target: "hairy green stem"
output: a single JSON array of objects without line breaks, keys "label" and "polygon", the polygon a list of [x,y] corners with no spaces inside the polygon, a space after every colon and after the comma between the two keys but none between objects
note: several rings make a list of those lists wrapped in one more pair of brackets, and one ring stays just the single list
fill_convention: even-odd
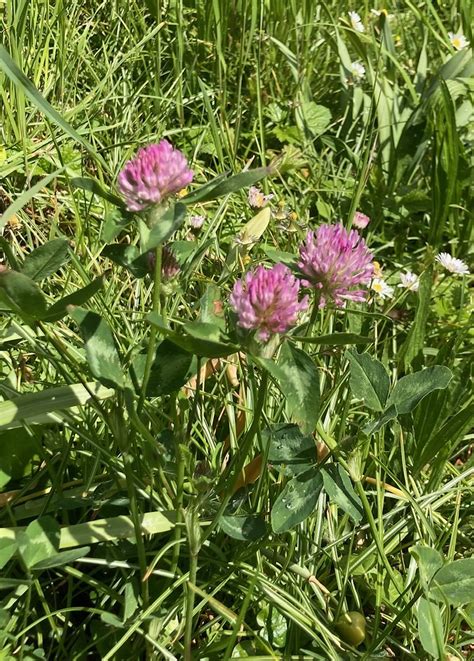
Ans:
[{"label": "hairy green stem", "polygon": [[[186,594],[185,624],[184,645],[184,661],[192,661],[192,645],[193,623],[193,614],[195,598],[195,592],[188,584]],[[189,581],[193,586],[196,585],[196,581],[198,566],[198,554],[191,549],[189,572]]]},{"label": "hairy green stem", "polygon": [[[158,330],[156,326],[151,325],[147,354],[143,378],[142,391],[136,412],[140,413],[145,400],[148,383],[155,355],[156,345],[156,339]],[[155,250],[155,264],[153,288],[152,307],[152,312],[159,314],[161,310],[161,287],[162,279],[161,275],[162,265],[162,247],[160,244]]]}]

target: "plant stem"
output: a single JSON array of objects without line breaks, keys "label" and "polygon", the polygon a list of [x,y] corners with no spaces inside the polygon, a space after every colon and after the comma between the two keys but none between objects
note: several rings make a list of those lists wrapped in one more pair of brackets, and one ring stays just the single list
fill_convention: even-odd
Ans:
[{"label": "plant stem", "polygon": [[313,328],[319,309],[319,303],[320,299],[319,294],[315,293],[313,305],[309,322],[306,326],[304,332],[308,338],[309,337]]},{"label": "plant stem", "polygon": [[[156,326],[152,325],[150,331],[148,347],[143,379],[141,395],[136,412],[140,413],[144,403],[149,379],[155,355],[156,345],[156,338],[158,330]],[[155,250],[155,266],[153,287],[152,308],[152,312],[159,314],[161,310],[161,289],[162,251],[162,247],[160,244]]]},{"label": "plant stem", "polygon": [[259,427],[260,419],[266,397],[268,382],[268,376],[267,372],[263,372],[252,422],[250,427],[247,432],[230,465],[230,471],[231,475],[230,479],[225,478],[227,489],[220,506],[213,520],[207,529],[203,537],[203,541],[207,540],[218,524],[220,518],[226,509],[229,502],[233,495],[236,482],[245,464],[250,447]]},{"label": "plant stem", "polygon": [[[175,432],[176,476],[176,489],[175,508],[176,516],[174,536],[175,546],[174,544],[173,554],[170,571],[173,575],[176,572],[180,553],[183,519],[183,507],[185,467],[185,458],[181,447],[182,435],[182,430],[175,428]],[[177,423],[179,424],[179,418],[176,414]],[[176,403],[173,405],[176,407]]]},{"label": "plant stem", "polygon": [[[192,661],[192,645],[193,623],[193,615],[195,596],[194,590],[188,585],[186,595],[185,623],[184,646],[184,661]],[[191,548],[189,571],[189,581],[193,586],[196,585],[196,581],[198,566],[198,554]]]}]

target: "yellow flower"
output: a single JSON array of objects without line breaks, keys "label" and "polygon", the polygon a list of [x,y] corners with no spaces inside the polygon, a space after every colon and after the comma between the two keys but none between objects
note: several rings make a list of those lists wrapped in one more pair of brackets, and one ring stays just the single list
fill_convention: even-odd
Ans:
[{"label": "yellow flower", "polygon": [[382,267],[379,262],[378,262],[374,260],[373,263],[374,270],[373,273],[373,277],[376,278],[382,278],[383,276],[383,271]]}]

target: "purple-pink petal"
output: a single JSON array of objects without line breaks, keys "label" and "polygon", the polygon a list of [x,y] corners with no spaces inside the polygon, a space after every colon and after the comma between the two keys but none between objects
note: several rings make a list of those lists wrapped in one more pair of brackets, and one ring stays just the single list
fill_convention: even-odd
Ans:
[{"label": "purple-pink petal", "polygon": [[366,291],[353,288],[369,284],[373,273],[373,256],[365,242],[356,230],[347,231],[342,224],[332,225],[326,224],[321,226],[314,232],[308,232],[305,240],[300,246],[300,259],[298,265],[305,278],[304,283],[319,290],[320,296],[320,307],[324,307],[331,299],[338,306],[343,306],[346,300],[357,302],[363,302],[366,298]]},{"label": "purple-pink petal", "polygon": [[118,176],[118,187],[125,199],[128,211],[142,211],[155,204],[159,204],[171,195],[186,187],[193,180],[193,172],[189,169],[185,156],[164,139],[157,144],[153,144],[139,150],[136,156],[131,160],[127,162]]},{"label": "purple-pink petal", "polygon": [[289,268],[282,264],[277,264],[270,269],[260,266],[252,272],[248,272],[244,277],[236,282],[230,296],[230,305],[237,314],[239,327],[251,330],[257,330],[257,337],[264,341],[268,340],[272,334],[286,332],[297,323],[298,314],[307,308],[308,304],[307,296],[299,302],[300,282],[294,277]]}]

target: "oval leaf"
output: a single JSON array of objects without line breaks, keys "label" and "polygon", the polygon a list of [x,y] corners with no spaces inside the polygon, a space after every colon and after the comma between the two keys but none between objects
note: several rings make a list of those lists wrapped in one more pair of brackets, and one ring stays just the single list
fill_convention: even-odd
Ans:
[{"label": "oval leaf", "polygon": [[178,202],[168,209],[159,219],[149,232],[147,237],[143,244],[142,248],[144,253],[154,249],[165,242],[183,223],[186,215],[186,206],[180,202]]},{"label": "oval leaf", "polygon": [[465,558],[448,563],[443,566],[435,575],[433,579],[430,591],[430,596],[436,599],[446,601],[454,606],[460,606],[468,603],[473,600],[474,590],[474,558]]},{"label": "oval leaf", "polygon": [[38,563],[57,554],[59,550],[60,534],[60,528],[57,522],[51,517],[46,516],[36,520],[29,524],[25,531],[19,534],[18,539],[18,544],[20,553],[25,564],[28,568],[32,568]]},{"label": "oval leaf", "polygon": [[443,624],[440,610],[438,605],[422,597],[419,601],[417,610],[418,628],[420,641],[425,651],[436,659],[441,659],[444,655],[444,644],[443,646],[444,635]]},{"label": "oval leaf", "polygon": [[286,473],[297,474],[307,470],[316,463],[317,455],[316,446],[312,435],[303,435],[299,427],[293,424],[281,424],[273,426],[271,429],[266,430],[265,435],[271,435],[271,440],[268,455],[268,461],[273,464],[284,466]]},{"label": "oval leaf", "polygon": [[192,373],[191,366],[193,359],[193,355],[187,351],[176,345],[168,339],[165,339],[157,348],[147,387],[147,396],[158,396],[170,394],[177,391],[186,384]]},{"label": "oval leaf", "polygon": [[277,499],[272,509],[271,516],[272,529],[276,533],[284,532],[292,528],[303,521],[314,511],[321,491],[323,486],[323,479],[319,468],[314,467],[303,473],[301,473],[288,482],[284,489]]},{"label": "oval leaf", "polygon": [[362,504],[352,485],[351,481],[348,474],[340,465],[334,464],[330,464],[321,468],[323,478],[324,488],[331,502],[334,502],[357,523],[361,521],[363,514],[363,509]]},{"label": "oval leaf", "polygon": [[96,313],[77,307],[67,309],[70,315],[78,325],[85,344],[88,363],[92,373],[98,380],[107,385],[123,387],[124,383],[123,371],[112,333],[108,325],[102,317]]},{"label": "oval leaf", "polygon": [[220,528],[231,538],[244,541],[254,541],[264,537],[267,533],[267,526],[265,522],[261,517],[248,515],[250,516],[222,516],[219,521]]},{"label": "oval leaf", "polygon": [[320,391],[319,374],[313,360],[303,351],[286,342],[282,348],[277,363],[267,359],[259,359],[260,363],[277,381],[280,388],[286,399],[287,412],[295,422],[300,425],[304,433],[312,433],[319,415]]},{"label": "oval leaf", "polygon": [[437,365],[406,376],[400,379],[396,384],[392,391],[388,404],[395,404],[398,414],[406,414],[413,410],[425,396],[437,389],[442,389],[446,388],[452,378],[452,372],[446,367]]},{"label": "oval leaf", "polygon": [[376,359],[365,353],[359,354],[353,350],[347,350],[346,355],[350,363],[350,384],[351,390],[354,396],[359,399],[363,399],[366,405],[370,408],[377,411],[382,411],[387,400],[390,384],[389,377],[383,365]]},{"label": "oval leaf", "polygon": [[0,272],[0,290],[9,306],[22,317],[38,320],[42,318],[46,311],[46,301],[41,291],[36,283],[27,276],[22,273],[10,270]]},{"label": "oval leaf", "polygon": [[23,274],[27,276],[37,283],[53,274],[71,259],[68,241],[64,239],[56,239],[50,241],[34,250],[26,257],[21,270]]}]

